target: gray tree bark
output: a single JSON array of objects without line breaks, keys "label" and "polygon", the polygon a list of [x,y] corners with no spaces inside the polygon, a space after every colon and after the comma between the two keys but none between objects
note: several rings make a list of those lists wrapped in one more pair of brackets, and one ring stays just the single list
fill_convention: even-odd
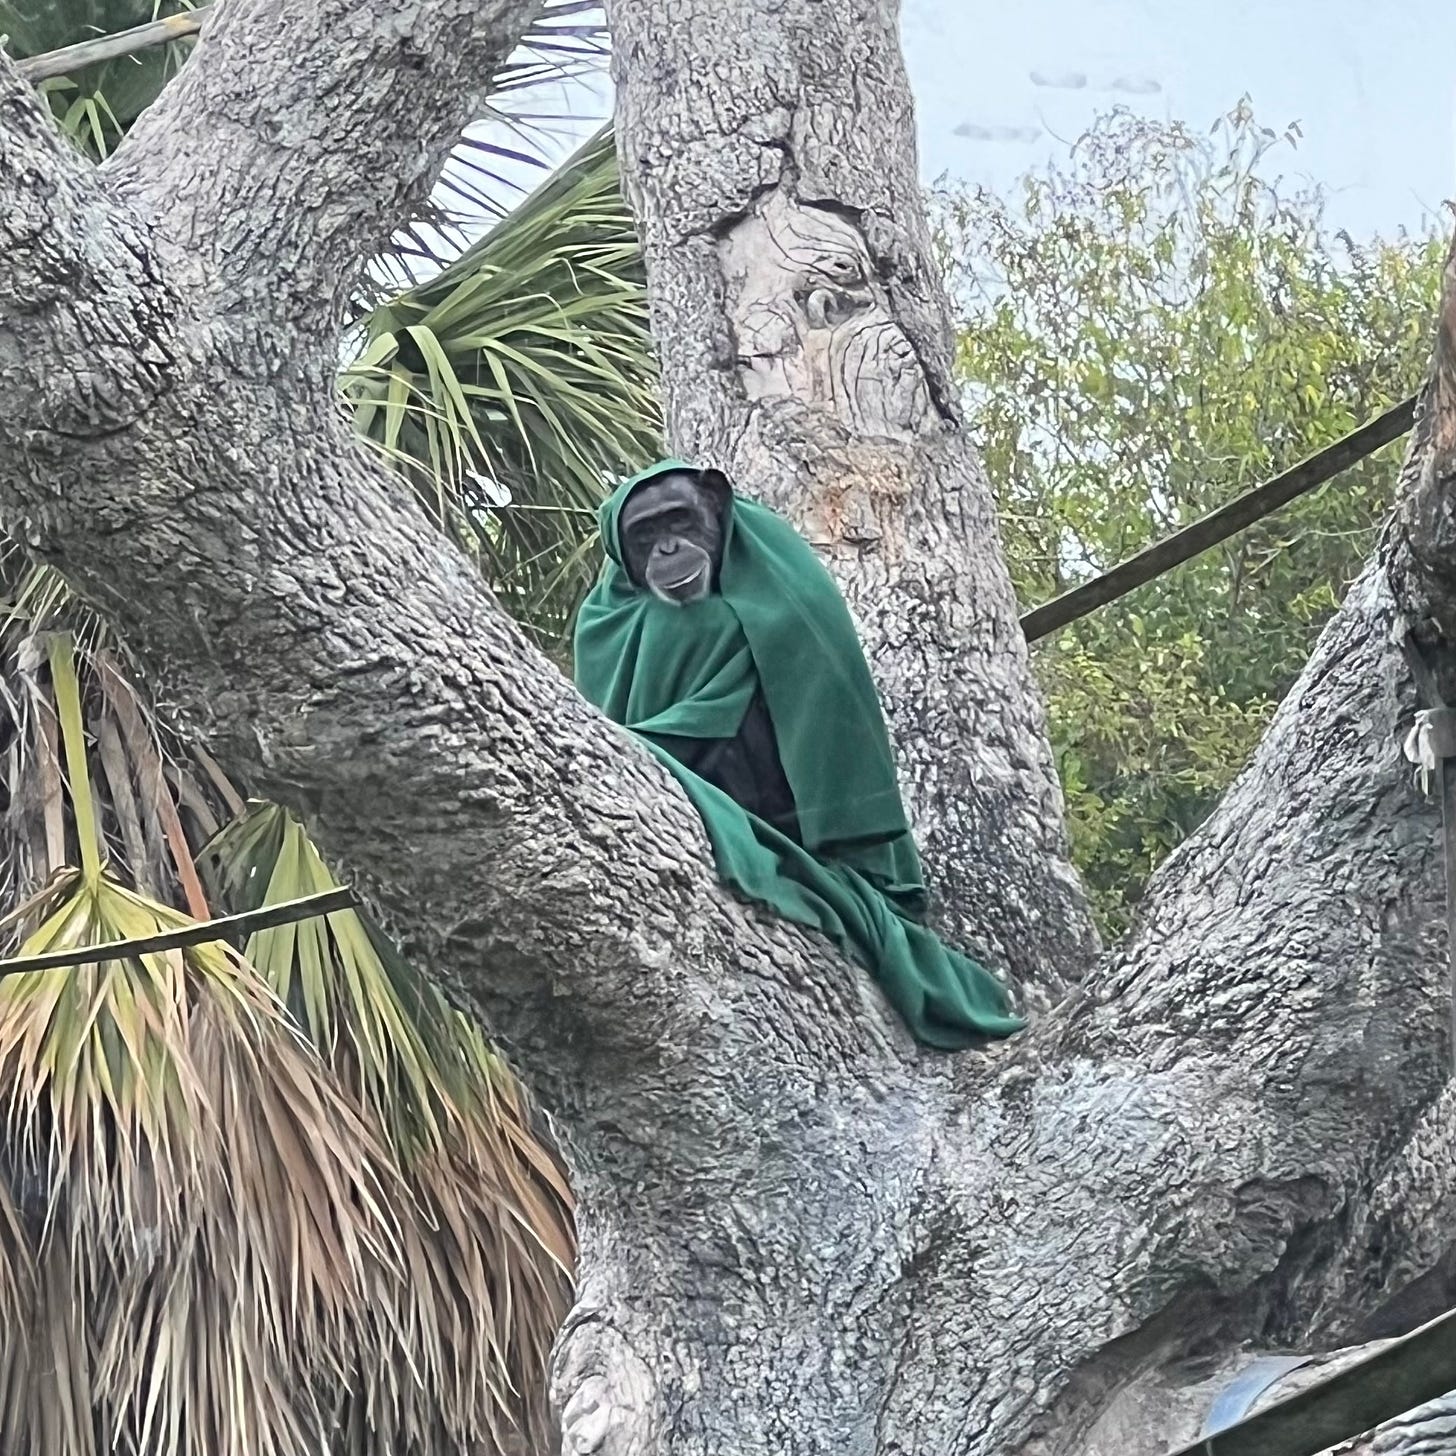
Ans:
[{"label": "gray tree bark", "polygon": [[800,520],[841,574],[887,697],[948,927],[1052,1006],[1012,1043],[951,1059],[915,1049],[866,978],[810,935],[729,898],[714,880],[700,827],[664,772],[582,702],[340,422],[330,396],[339,305],[365,254],[419,201],[471,106],[471,89],[520,32],[528,0],[228,0],[186,70],[111,164],[94,173],[66,151],[15,70],[0,60],[0,486],[4,524],[103,608],[154,674],[167,707],[252,789],[293,805],[415,958],[477,1012],[557,1121],[581,1202],[581,1281],[555,1369],[567,1451],[620,1456],[745,1452],[1148,1456],[1189,1436],[1245,1348],[1326,1348],[1398,1329],[1444,1297],[1453,1203],[1437,821],[1399,756],[1414,697],[1393,633],[1407,619],[1444,661],[1455,594],[1444,544],[1456,423],[1449,368],[1438,369],[1407,469],[1402,510],[1223,807],[1159,874],[1134,936],[1089,966],[1094,938],[1066,857],[1056,784],[984,483],[953,402],[943,302],[928,259],[892,0],[613,0],[624,168],[645,238],[675,446],[723,466]]},{"label": "gray tree bark", "polygon": [[888,0],[758,5],[700,0],[610,0],[622,172],[646,253],[671,438],[681,453],[713,463],[791,517],[828,558],[854,611],[895,732],[909,802],[947,930],[1043,1005],[1078,975],[1097,949],[1086,905],[1067,858],[1061,796],[996,525],[993,496],[963,427],[952,377],[950,312],[931,252],[916,163],[912,106],[898,43],[898,4]]}]

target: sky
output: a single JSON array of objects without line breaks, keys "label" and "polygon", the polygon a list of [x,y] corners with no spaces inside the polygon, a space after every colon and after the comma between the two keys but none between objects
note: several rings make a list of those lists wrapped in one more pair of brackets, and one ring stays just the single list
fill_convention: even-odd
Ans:
[{"label": "sky", "polygon": [[1120,104],[1142,115],[1183,121],[1206,131],[1246,93],[1260,122],[1279,130],[1297,120],[1303,135],[1296,152],[1280,154],[1286,176],[1305,176],[1329,190],[1329,221],[1358,235],[1420,227],[1456,194],[1456,6],[1445,0],[1229,0],[1199,5],[1173,0],[1017,0],[1001,6],[977,0],[903,0],[903,43],[917,109],[922,171],[928,181],[947,175],[1004,190],[1026,171],[1056,155],[1100,113]]},{"label": "sky", "polygon": [[[1142,115],[1183,121],[1206,131],[1247,93],[1259,121],[1278,130],[1296,121],[1304,134],[1296,152],[1281,152],[1283,174],[1321,183],[1329,193],[1328,220],[1358,236],[1422,228],[1456,193],[1456,4],[1441,0],[1225,0],[1203,5],[1167,0],[902,0],[902,40],[917,110],[921,172],[928,183],[947,177],[1007,191],[1018,177],[1058,156],[1101,113],[1119,104]],[[560,131],[554,151],[561,156],[609,113],[610,82],[603,76],[562,88],[564,106],[584,119]]]}]

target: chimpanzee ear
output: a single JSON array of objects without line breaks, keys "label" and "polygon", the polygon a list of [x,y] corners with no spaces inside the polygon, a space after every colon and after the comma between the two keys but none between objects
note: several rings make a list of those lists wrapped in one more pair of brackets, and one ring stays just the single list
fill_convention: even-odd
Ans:
[{"label": "chimpanzee ear", "polygon": [[710,468],[703,468],[698,473],[699,484],[710,494],[721,517],[728,508],[732,497],[732,487],[727,477],[723,472]]}]

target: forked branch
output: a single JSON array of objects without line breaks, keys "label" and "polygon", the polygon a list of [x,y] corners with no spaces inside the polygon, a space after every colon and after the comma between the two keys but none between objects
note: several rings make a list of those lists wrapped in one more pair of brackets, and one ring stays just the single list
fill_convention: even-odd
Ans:
[{"label": "forked branch", "polygon": [[[822,944],[733,903],[714,880],[698,824],[665,773],[592,710],[509,622],[475,572],[433,529],[385,467],[352,439],[336,417],[329,372],[334,340],[290,329],[258,291],[176,288],[196,264],[167,240],[168,213],[143,226],[144,195],[121,198],[58,141],[34,92],[0,59],[0,329],[11,347],[0,361],[8,408],[0,419],[0,498],[5,525],[107,613],[171,703],[248,789],[299,808],[334,864],[351,875],[420,965],[475,1004],[499,1041],[519,1054],[558,1110],[568,1103],[617,1122],[672,1045],[699,1049],[670,1074],[683,1092],[713,1074],[714,1046],[731,1004],[771,1026],[799,1022],[794,1049],[827,1065],[898,1057],[896,1034],[881,1008],[861,1013],[863,984]],[[301,233],[311,217],[298,199],[270,200],[245,220],[259,246],[229,265],[265,280],[280,258],[268,244],[297,204]],[[176,121],[192,152],[169,163],[181,176],[230,174],[232,134],[207,132],[183,113]],[[213,65],[250,67],[245,32],[221,30]],[[271,91],[312,82],[284,70],[250,72],[265,117]]]}]

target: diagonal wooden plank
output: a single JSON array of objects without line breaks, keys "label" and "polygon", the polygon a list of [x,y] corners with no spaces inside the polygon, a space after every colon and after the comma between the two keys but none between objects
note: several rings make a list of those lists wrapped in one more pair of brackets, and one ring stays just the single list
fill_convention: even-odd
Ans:
[{"label": "diagonal wooden plank", "polygon": [[1295,1393],[1222,1430],[1179,1447],[1167,1456],[1316,1456],[1456,1389],[1456,1310],[1452,1310],[1339,1371],[1326,1380]]}]

